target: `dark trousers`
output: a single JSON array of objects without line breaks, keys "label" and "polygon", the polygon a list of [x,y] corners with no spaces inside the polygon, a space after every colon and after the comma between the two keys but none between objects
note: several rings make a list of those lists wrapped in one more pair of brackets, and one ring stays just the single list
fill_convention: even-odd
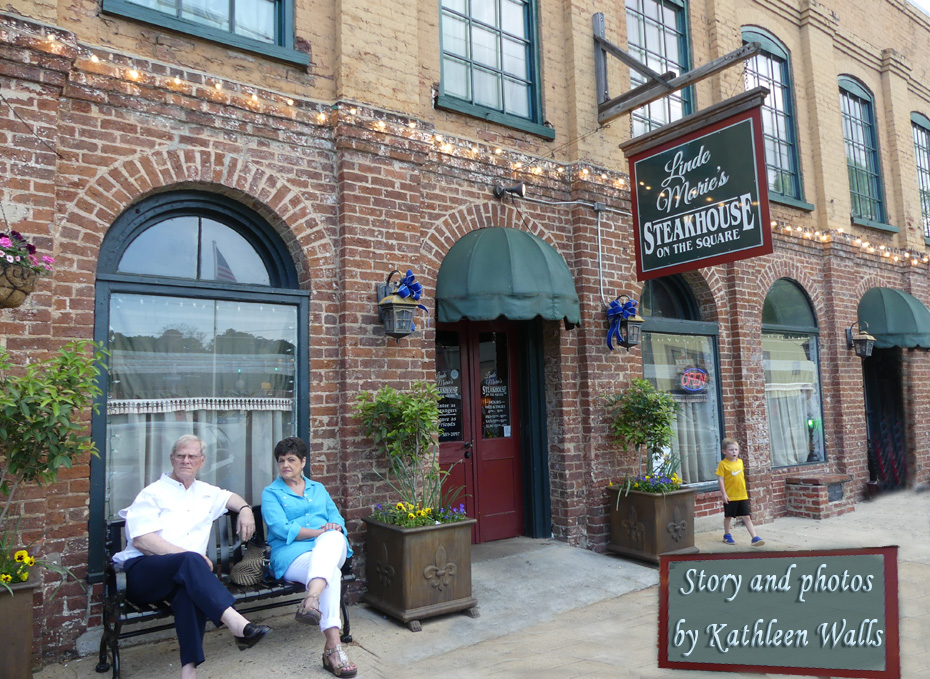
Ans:
[{"label": "dark trousers", "polygon": [[127,562],[124,567],[127,578],[127,596],[129,600],[139,604],[145,604],[166,601],[170,603],[174,616],[182,666],[190,663],[201,664],[204,660],[202,643],[208,618],[219,627],[221,614],[234,603],[235,599],[210,570],[204,557],[192,551],[184,553],[138,557]]}]

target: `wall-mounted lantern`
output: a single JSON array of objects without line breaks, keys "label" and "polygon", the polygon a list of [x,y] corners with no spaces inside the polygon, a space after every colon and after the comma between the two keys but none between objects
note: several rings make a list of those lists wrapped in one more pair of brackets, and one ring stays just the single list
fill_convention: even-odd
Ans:
[{"label": "wall-mounted lantern", "polygon": [[[859,330],[854,336],[853,329],[858,323],[854,322],[845,330],[847,349],[854,349],[856,356],[862,358],[868,357],[872,355],[873,350],[876,338],[867,333],[868,324],[863,321],[859,321]],[[861,325],[865,325],[865,329],[862,329]]]},{"label": "wall-mounted lantern", "polygon": [[428,312],[426,306],[418,303],[423,291],[422,284],[418,283],[410,269],[398,282],[392,283],[391,280],[395,274],[399,275],[399,270],[394,270],[389,273],[385,283],[377,286],[377,293],[379,313],[379,319],[384,325],[386,335],[399,339],[415,332],[414,316],[418,308]]},{"label": "wall-mounted lantern", "polygon": [[606,312],[608,321],[610,324],[607,337],[607,345],[610,350],[614,350],[613,339],[616,338],[618,344],[628,350],[633,346],[640,344],[644,319],[637,314],[637,301],[624,294],[619,296],[608,305]]}]

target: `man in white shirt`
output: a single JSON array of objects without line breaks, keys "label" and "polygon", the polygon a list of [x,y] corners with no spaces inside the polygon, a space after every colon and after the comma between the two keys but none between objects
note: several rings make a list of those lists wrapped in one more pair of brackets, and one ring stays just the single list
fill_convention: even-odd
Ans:
[{"label": "man in white shirt", "polygon": [[127,574],[127,598],[139,604],[167,601],[171,604],[180,647],[182,679],[195,679],[197,666],[204,661],[202,643],[208,618],[216,625],[225,624],[233,635],[240,650],[250,648],[271,631],[270,627],[251,623],[233,608],[234,598],[213,574],[213,564],[205,554],[213,521],[228,511],[238,512],[237,530],[243,542],[251,539],[255,529],[254,515],[247,502],[239,495],[196,479],[196,475],[205,462],[203,443],[197,436],[184,435],[174,444],[171,455],[172,471],[142,490],[129,508],[119,512],[126,520],[127,548],[113,557],[114,564]]}]

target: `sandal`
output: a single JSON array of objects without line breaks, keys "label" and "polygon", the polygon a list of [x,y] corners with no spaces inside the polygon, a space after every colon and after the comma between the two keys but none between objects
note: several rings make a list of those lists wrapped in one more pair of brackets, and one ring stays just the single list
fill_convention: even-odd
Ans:
[{"label": "sandal", "polygon": [[317,625],[320,623],[322,616],[319,606],[319,595],[308,595],[303,601],[299,607],[295,615],[295,619],[299,622],[310,625]]},{"label": "sandal", "polygon": [[357,673],[357,666],[351,662],[343,650],[340,644],[331,649],[324,649],[322,659],[323,667],[337,677],[354,677]]}]

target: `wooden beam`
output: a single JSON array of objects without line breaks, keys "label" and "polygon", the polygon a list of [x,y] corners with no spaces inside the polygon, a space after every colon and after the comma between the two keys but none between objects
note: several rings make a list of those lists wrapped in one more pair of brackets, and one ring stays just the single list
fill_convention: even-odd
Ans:
[{"label": "wooden beam", "polygon": [[634,57],[604,38],[595,34],[594,38],[597,46],[619,59],[628,66],[656,83],[660,85],[667,85],[666,81],[661,74],[651,69]]},{"label": "wooden beam", "polygon": [[740,48],[721,57],[659,85],[652,85],[635,95],[635,93],[643,88],[638,88],[598,106],[598,123],[602,125],[627,112],[654,101],[709,77],[731,66],[753,57],[761,52],[761,43],[748,43]]}]

